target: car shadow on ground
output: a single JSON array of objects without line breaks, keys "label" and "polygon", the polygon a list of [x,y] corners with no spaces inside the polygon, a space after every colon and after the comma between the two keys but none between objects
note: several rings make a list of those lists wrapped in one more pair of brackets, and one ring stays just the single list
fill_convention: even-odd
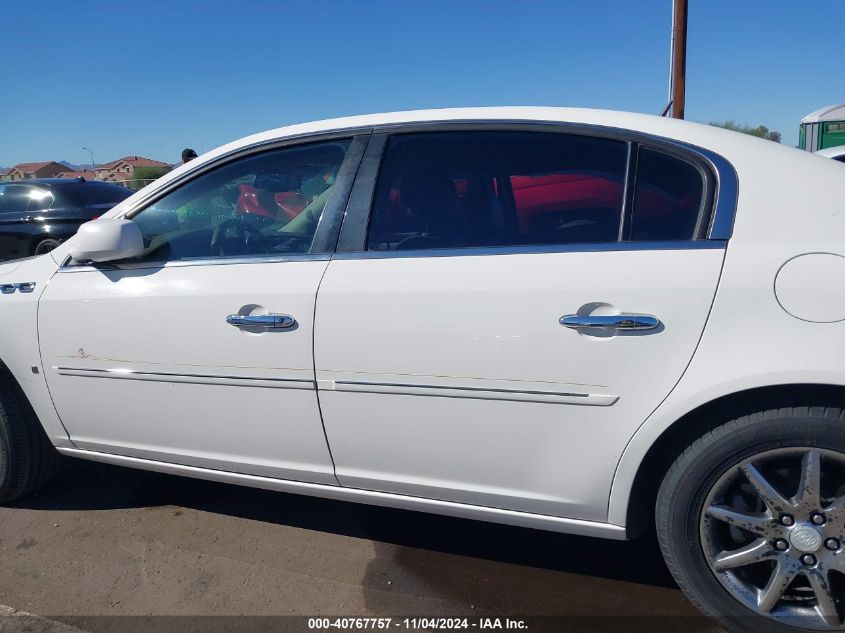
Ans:
[{"label": "car shadow on ground", "polygon": [[576,536],[436,515],[243,487],[76,460],[72,460],[56,481],[44,490],[17,503],[16,507],[37,510],[70,511],[139,508],[172,505],[225,515],[371,540],[377,543],[416,548],[495,561],[659,587],[674,588],[674,583],[662,560],[655,539],[644,538],[631,542],[616,541]]}]

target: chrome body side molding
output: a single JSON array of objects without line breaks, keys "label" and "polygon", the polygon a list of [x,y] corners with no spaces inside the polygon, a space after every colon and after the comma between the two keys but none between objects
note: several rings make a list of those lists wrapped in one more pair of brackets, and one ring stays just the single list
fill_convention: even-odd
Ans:
[{"label": "chrome body side molding", "polygon": [[350,381],[318,380],[318,389],[351,392],[409,395],[420,396],[530,402],[592,406],[610,406],[619,400],[618,396],[605,394],[562,392],[539,390],[523,390],[458,386]]},{"label": "chrome body side molding", "polygon": [[161,382],[260,387],[290,389],[315,389],[367,393],[393,394],[438,397],[515,401],[590,406],[611,406],[619,400],[618,396],[609,394],[562,392],[549,390],[527,390],[423,384],[324,380],[314,381],[305,379],[211,374],[195,374],[142,371],[120,368],[102,368],[55,366],[54,369],[59,375],[105,379],[134,380]]},{"label": "chrome body side molding", "polygon": [[478,506],[446,501],[323,484],[308,483],[221,471],[71,448],[57,448],[64,455],[110,464],[225,483],[229,483],[276,491],[418,511],[564,533],[620,540],[626,540],[626,529],[620,525]]},{"label": "chrome body side molding", "polygon": [[162,372],[150,372],[116,368],[110,369],[71,367],[56,366],[55,370],[59,375],[108,379],[137,380],[161,382],[205,384],[229,386],[242,386],[293,389],[315,389],[314,381],[309,380],[267,377],[207,374],[185,374]]}]

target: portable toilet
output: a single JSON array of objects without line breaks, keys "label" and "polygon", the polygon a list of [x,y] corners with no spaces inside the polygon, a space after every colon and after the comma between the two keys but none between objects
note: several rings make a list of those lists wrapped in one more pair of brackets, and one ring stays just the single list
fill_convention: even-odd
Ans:
[{"label": "portable toilet", "polygon": [[837,146],[845,145],[845,104],[823,107],[809,114],[802,119],[799,131],[799,148],[813,152],[819,150]]}]

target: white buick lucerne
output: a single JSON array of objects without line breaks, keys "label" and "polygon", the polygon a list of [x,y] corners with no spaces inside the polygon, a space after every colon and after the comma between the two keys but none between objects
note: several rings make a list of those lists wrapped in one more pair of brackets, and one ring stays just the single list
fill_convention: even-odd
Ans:
[{"label": "white buick lucerne", "polygon": [[359,116],[283,128],[231,143],[186,164],[124,201],[49,254],[0,265],[0,501],[11,502],[45,484],[61,455],[206,479],[613,539],[626,539],[655,528],[669,569],[695,604],[733,630],[842,629],[845,615],[845,181],[840,164],[767,141],[702,125],[636,114],[557,108],[479,108]]}]

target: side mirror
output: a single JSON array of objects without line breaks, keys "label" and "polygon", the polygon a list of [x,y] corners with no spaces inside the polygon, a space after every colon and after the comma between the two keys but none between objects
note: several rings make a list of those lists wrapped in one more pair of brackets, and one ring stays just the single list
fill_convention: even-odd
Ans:
[{"label": "side mirror", "polygon": [[98,219],[82,224],[70,244],[70,254],[73,259],[79,261],[107,262],[140,256],[144,249],[142,232],[137,224],[131,221],[123,219]]}]

